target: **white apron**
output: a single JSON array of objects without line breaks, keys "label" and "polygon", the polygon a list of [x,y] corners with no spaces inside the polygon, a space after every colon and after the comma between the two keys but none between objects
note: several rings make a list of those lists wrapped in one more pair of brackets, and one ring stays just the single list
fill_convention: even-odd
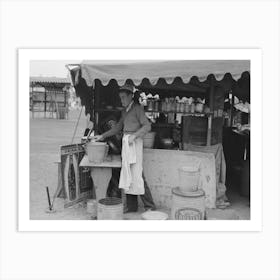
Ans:
[{"label": "white apron", "polygon": [[125,134],[122,141],[122,166],[120,176],[119,184],[119,188],[122,188],[126,194],[140,195],[144,194],[144,183],[142,175],[143,169],[143,138],[136,138],[133,144],[128,145],[128,140],[129,134]]}]

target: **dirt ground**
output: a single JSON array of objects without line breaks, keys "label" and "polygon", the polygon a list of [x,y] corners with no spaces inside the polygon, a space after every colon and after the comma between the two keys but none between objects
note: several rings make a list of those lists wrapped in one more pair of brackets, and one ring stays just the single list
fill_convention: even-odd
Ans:
[{"label": "dirt ground", "polygon": [[[80,110],[74,110],[69,112],[69,120],[49,119],[42,118],[35,115],[34,119],[30,118],[30,219],[85,219],[86,215],[85,208],[78,205],[72,208],[64,209],[63,199],[57,198],[54,204],[56,213],[50,214],[46,213],[45,211],[48,206],[47,196],[45,187],[49,186],[50,195],[53,196],[57,187],[57,177],[58,171],[57,162],[60,156],[60,146],[70,144],[72,139]],[[74,140],[74,143],[79,143],[84,131],[86,123],[84,112],[82,112]]]},{"label": "dirt ground", "polygon": [[[90,215],[86,213],[86,207],[82,203],[76,205],[71,208],[64,209],[64,200],[60,198],[55,198],[54,207],[56,212],[50,214],[45,211],[48,206],[47,196],[45,187],[48,185],[51,197],[53,196],[57,187],[57,177],[58,171],[57,162],[60,157],[60,146],[70,144],[71,142],[80,111],[78,110],[71,110],[67,120],[62,120],[38,117],[30,118],[30,219],[34,219],[38,220],[45,219],[65,219],[69,220],[80,219],[91,219]],[[209,218],[216,219],[250,219],[250,210],[248,198],[240,197],[236,192],[228,194],[232,206],[225,210],[211,210],[207,212]],[[82,112],[80,121],[77,127],[76,135],[73,142],[79,143],[84,131],[86,123],[84,112]],[[140,213],[136,214],[129,214],[125,215],[125,219],[141,219]]]}]

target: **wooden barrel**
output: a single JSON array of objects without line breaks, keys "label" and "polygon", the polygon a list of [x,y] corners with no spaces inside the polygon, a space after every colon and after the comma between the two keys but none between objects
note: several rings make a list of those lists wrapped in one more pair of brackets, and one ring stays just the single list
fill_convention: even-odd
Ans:
[{"label": "wooden barrel", "polygon": [[176,213],[181,210],[187,208],[191,208],[196,209],[201,212],[202,216],[201,218],[204,219],[205,215],[205,195],[204,191],[200,189],[196,191],[190,192],[182,191],[182,189],[178,187],[176,187],[172,189],[172,200],[171,215],[171,219],[175,220],[176,218]]},{"label": "wooden barrel", "polygon": [[100,220],[122,220],[123,218],[123,206],[122,199],[113,197],[109,197],[107,198],[101,199],[98,201],[97,214],[97,219]]}]

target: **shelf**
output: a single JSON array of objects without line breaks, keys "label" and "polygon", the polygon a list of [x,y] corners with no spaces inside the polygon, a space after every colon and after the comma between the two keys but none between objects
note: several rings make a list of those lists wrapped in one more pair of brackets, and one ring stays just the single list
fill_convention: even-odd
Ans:
[{"label": "shelf", "polygon": [[[185,113],[174,111],[149,111],[145,110],[146,113],[157,113],[170,114],[168,113],[180,114],[184,116],[189,116],[204,117],[206,116],[213,115],[213,113]],[[96,109],[95,112],[121,112],[121,109]]]},{"label": "shelf", "polygon": [[157,113],[170,114],[168,113],[180,114],[184,116],[190,116],[203,117],[214,114],[212,113],[186,113],[174,111],[167,111],[169,112],[165,111],[144,111],[147,113]]},{"label": "shelf", "polygon": [[61,103],[65,104],[65,102],[63,101],[47,100],[32,100],[33,103]]},{"label": "shelf", "polygon": [[95,109],[94,112],[120,112],[123,110],[119,109]]},{"label": "shelf", "polygon": [[[173,123],[175,124],[169,123],[152,123],[152,127],[173,127],[177,125],[178,126],[178,124]],[[182,125],[180,124],[179,124],[180,127]]]}]

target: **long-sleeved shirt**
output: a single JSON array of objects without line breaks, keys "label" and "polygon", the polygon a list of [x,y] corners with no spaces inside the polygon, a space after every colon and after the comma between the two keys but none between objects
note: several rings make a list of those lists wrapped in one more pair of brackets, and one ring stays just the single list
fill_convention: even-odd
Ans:
[{"label": "long-sleeved shirt", "polygon": [[151,125],[148,119],[145,114],[145,112],[142,106],[138,104],[133,103],[130,109],[126,112],[125,108],[122,112],[121,118],[120,119],[116,126],[111,129],[103,134],[103,137],[106,138],[114,135],[118,133],[123,130],[124,133],[132,133],[137,137],[138,137],[142,138],[145,134],[151,130]]}]

